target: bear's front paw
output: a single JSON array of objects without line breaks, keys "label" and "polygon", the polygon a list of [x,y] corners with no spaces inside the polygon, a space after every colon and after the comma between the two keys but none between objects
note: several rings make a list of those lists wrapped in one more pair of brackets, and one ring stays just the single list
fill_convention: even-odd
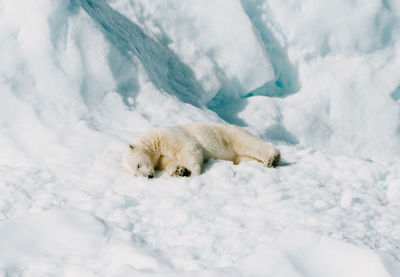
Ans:
[{"label": "bear's front paw", "polygon": [[280,162],[280,158],[281,156],[279,150],[275,150],[274,152],[265,163],[267,167],[274,167],[278,166]]},{"label": "bear's front paw", "polygon": [[182,177],[189,177],[191,175],[191,171],[186,168],[186,167],[178,165],[171,175],[174,176],[179,177],[177,176]]}]

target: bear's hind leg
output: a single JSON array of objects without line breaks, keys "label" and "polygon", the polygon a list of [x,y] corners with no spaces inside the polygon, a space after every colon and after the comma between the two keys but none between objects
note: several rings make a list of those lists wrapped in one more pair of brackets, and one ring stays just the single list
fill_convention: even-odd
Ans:
[{"label": "bear's hind leg", "polygon": [[270,154],[267,160],[262,162],[268,167],[277,167],[279,165],[281,156],[280,151],[274,147],[272,155]]},{"label": "bear's hind leg", "polygon": [[255,160],[260,162],[267,167],[275,167],[279,165],[280,159],[280,151],[271,145],[266,143],[260,139],[245,131],[246,132],[241,132],[241,136],[234,137],[232,143],[232,147],[238,157],[238,162],[246,160]]},{"label": "bear's hind leg", "polygon": [[265,143],[262,143],[265,145],[260,146],[257,150],[250,155],[249,156],[262,163],[264,166],[269,167],[275,167],[279,165],[280,161],[280,151],[277,149]]},{"label": "bear's hind leg", "polygon": [[245,156],[236,156],[233,160],[233,164],[237,165],[242,162],[251,161],[256,161],[260,162],[259,160],[251,157]]}]

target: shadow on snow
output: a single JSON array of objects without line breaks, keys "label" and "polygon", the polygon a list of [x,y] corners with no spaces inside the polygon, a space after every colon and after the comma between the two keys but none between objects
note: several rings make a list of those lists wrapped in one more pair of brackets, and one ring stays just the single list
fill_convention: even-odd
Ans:
[{"label": "shadow on snow", "polygon": [[145,34],[137,25],[121,14],[114,10],[103,0],[77,0],[81,7],[88,13],[91,18],[101,26],[102,30],[109,42],[119,50],[123,56],[130,58],[135,55],[138,58],[152,82],[158,89],[162,89],[175,96],[182,101],[193,105],[199,107],[203,106],[202,99],[203,92],[202,88],[195,78],[193,71],[185,64],[180,60],[178,56],[169,49]]}]

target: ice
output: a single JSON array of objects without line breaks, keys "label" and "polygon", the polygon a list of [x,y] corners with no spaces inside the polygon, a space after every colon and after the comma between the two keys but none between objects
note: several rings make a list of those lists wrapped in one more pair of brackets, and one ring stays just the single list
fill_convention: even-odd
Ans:
[{"label": "ice", "polygon": [[[0,276],[400,276],[400,141],[399,137],[400,35],[400,4],[394,0],[377,1],[245,0],[190,1],[104,0],[16,0],[0,2]],[[279,168],[265,168],[254,162],[235,165],[225,161],[208,161],[201,176],[194,178],[171,178],[161,171],[153,180],[134,177],[120,168],[121,156],[128,142],[149,128],[192,122],[230,122],[241,126],[281,149],[283,160]]]}]

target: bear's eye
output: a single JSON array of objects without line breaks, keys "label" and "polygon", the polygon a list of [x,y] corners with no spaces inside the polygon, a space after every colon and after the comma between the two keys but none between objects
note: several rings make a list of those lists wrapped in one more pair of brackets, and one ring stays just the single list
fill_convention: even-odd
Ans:
[{"label": "bear's eye", "polygon": [[139,163],[137,166],[137,168],[138,170],[141,166]]}]

